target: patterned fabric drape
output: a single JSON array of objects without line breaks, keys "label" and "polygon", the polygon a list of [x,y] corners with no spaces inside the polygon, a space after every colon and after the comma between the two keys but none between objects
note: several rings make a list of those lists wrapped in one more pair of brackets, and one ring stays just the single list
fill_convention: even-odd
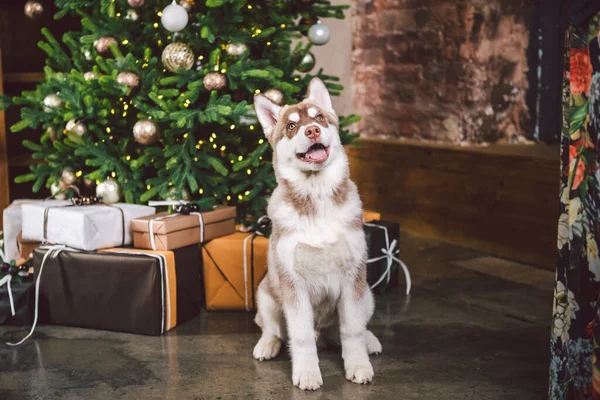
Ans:
[{"label": "patterned fabric drape", "polygon": [[561,168],[560,213],[558,229],[558,252],[557,275],[554,298],[551,339],[551,356],[549,398],[554,399],[600,399],[600,305],[598,297],[600,293],[600,259],[599,255],[600,227],[600,166],[598,135],[600,131],[600,57],[599,36],[600,12],[583,26],[569,28],[566,40],[565,73],[563,91],[563,119],[561,149]]}]

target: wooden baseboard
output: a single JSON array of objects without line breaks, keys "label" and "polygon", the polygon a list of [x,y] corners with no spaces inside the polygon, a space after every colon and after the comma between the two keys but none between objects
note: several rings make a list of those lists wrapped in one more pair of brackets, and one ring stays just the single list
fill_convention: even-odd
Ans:
[{"label": "wooden baseboard", "polygon": [[381,211],[383,218],[400,222],[403,230],[549,269],[554,269],[556,260],[559,178],[559,145],[466,147],[380,140],[364,140],[361,147],[348,148],[352,178],[358,185],[365,208]]}]

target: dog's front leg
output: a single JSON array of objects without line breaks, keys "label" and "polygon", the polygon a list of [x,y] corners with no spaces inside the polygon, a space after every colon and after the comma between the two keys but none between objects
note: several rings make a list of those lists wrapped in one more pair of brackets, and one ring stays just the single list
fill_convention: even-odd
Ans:
[{"label": "dog's front leg", "polygon": [[284,307],[288,328],[288,333],[292,360],[293,384],[303,390],[316,390],[320,388],[323,382],[319,366],[314,326],[314,318],[312,306],[307,291],[301,288],[296,288],[293,301],[289,301]]},{"label": "dog's front leg", "polygon": [[[361,274],[356,282],[348,282],[343,286],[341,298],[338,304],[338,310],[340,326],[340,333],[342,348],[342,355],[344,362],[346,380],[361,384],[371,383],[374,373],[369,358],[366,339],[367,332],[366,326],[373,313],[374,303],[372,294],[366,283],[366,274]],[[364,278],[365,282],[361,282]]]}]

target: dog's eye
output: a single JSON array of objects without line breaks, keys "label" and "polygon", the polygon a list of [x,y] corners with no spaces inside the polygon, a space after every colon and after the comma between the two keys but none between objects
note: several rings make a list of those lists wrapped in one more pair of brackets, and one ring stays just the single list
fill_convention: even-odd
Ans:
[{"label": "dog's eye", "polygon": [[323,120],[323,116],[322,114],[318,114],[316,117],[317,122],[318,121],[322,121]]},{"label": "dog's eye", "polygon": [[287,129],[290,130],[291,130],[295,129],[296,125],[295,123],[291,122],[287,125]]}]

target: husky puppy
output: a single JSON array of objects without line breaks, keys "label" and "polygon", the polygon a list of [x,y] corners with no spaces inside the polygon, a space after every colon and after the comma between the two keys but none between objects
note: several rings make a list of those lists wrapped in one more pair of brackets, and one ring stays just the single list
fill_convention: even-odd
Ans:
[{"label": "husky puppy", "polygon": [[341,343],[346,379],[361,384],[371,383],[374,373],[368,355],[383,351],[380,342],[366,327],[374,311],[374,299],[366,280],[366,243],[363,229],[362,208],[356,185],[349,178],[348,160],[340,140],[338,118],[332,107],[330,96],[322,81],[316,78],[310,83],[306,99],[299,104],[278,106],[262,95],[256,95],[254,102],[257,115],[265,134],[273,149],[273,164],[278,185],[269,201],[268,214],[273,224],[268,253],[268,274],[260,284],[256,295],[258,308],[256,323],[262,328],[262,335],[252,354],[258,360],[266,360],[277,356],[283,340],[288,338],[292,361],[292,382],[302,390],[317,390],[323,383],[319,367],[316,340],[320,332],[326,333],[325,329],[336,332]]}]

